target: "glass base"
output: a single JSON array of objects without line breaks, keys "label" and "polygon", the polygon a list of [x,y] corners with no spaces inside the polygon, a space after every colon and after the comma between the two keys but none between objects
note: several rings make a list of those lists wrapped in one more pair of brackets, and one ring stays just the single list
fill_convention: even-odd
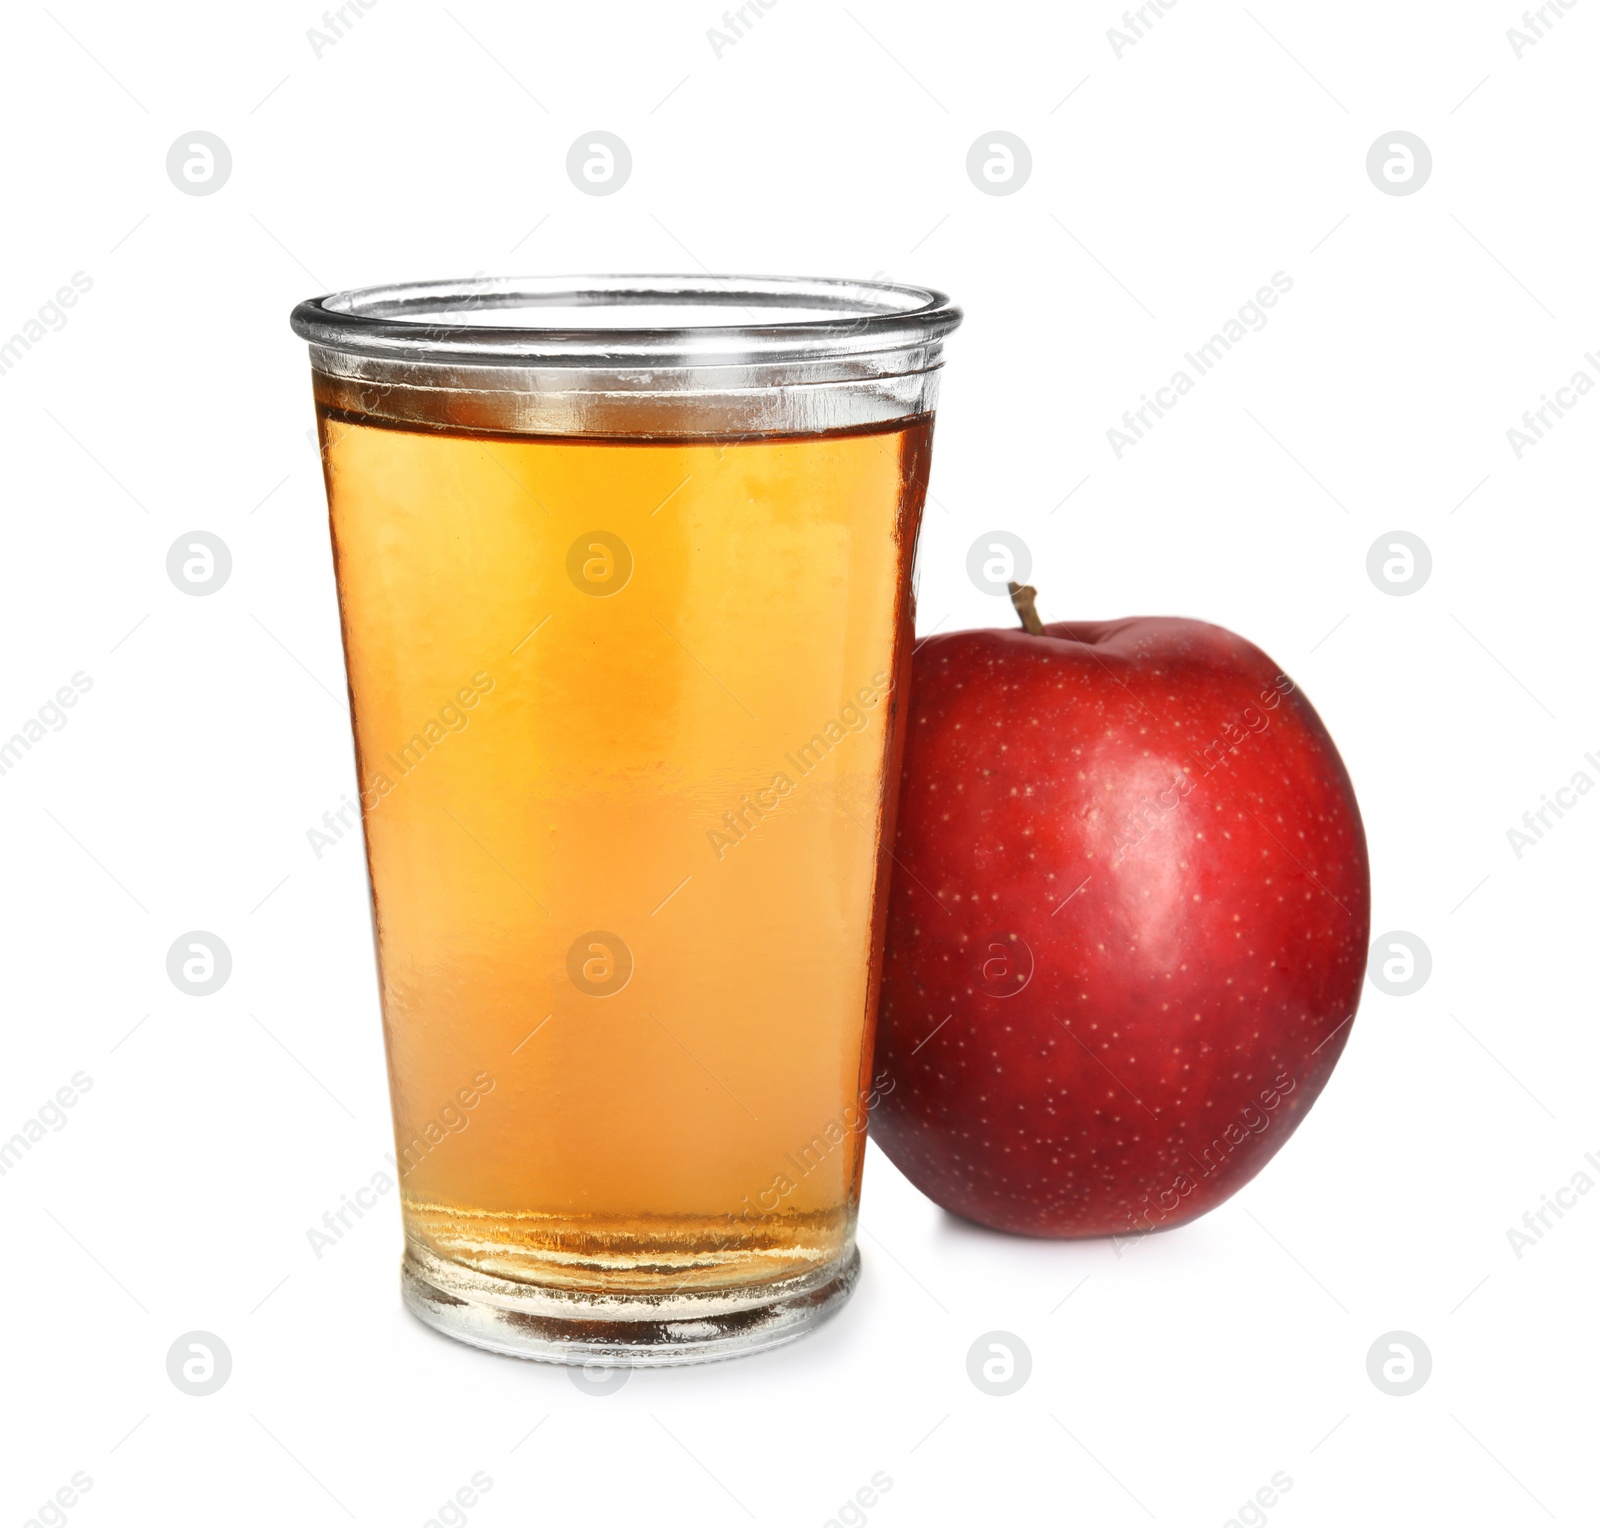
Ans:
[{"label": "glass base", "polygon": [[697,1364],[764,1351],[794,1341],[835,1314],[852,1293],[859,1277],[860,1257],[853,1244],[844,1258],[799,1276],[735,1290],[613,1295],[566,1291],[497,1278],[445,1260],[409,1239],[402,1264],[402,1295],[407,1308],[423,1323],[454,1339],[504,1355],[557,1364],[627,1368]]}]

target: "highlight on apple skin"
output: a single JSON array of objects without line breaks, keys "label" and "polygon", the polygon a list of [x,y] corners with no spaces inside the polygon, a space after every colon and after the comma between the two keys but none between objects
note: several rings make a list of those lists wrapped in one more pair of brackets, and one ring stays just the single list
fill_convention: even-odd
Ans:
[{"label": "highlight on apple skin", "polygon": [[1164,616],[1040,626],[1027,605],[1028,630],[977,630],[930,636],[914,656],[879,1009],[875,1072],[893,1080],[874,1113],[872,1136],[916,1187],[952,1213],[1000,1230],[1041,1237],[1128,1235],[1185,1224],[1235,1194],[1283,1147],[1324,1086],[1350,1035],[1367,961],[1370,890],[1365,834],[1346,767],[1310,702],[1267,655],[1227,629]]}]

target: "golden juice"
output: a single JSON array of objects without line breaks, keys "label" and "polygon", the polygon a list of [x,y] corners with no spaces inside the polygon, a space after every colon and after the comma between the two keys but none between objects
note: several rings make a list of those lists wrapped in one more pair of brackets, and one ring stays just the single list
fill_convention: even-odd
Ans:
[{"label": "golden juice", "polygon": [[927,476],[930,417],[833,433],[719,439],[595,438],[456,432],[324,406],[319,408],[379,951],[383,1010],[407,1239],[413,1253],[521,1284],[612,1293],[668,1287],[715,1292],[836,1264],[850,1250],[871,1091],[872,1026],[911,619],[908,574]]}]

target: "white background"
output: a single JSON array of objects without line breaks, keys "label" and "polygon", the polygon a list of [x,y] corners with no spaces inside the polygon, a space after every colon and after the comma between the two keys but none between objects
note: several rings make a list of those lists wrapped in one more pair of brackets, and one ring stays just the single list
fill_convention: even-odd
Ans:
[{"label": "white background", "polygon": [[[93,1477],[71,1524],[422,1523],[478,1470],[494,1480],[467,1521],[823,1524],[878,1470],[893,1478],[869,1523],[1224,1524],[1278,1470],[1293,1478],[1269,1523],[1535,1523],[1593,1514],[1596,1194],[1517,1259],[1505,1233],[1600,1150],[1591,959],[1599,801],[1591,795],[1518,859],[1506,831],[1600,751],[1594,672],[1594,396],[1517,459],[1505,432],[1600,347],[1593,274],[1597,8],[1580,3],[1517,58],[1512,3],[1215,6],[1180,0],[1118,57],[1106,35],[1121,8],[777,2],[717,57],[712,1],[549,8],[380,0],[317,57],[313,7],[60,4],[8,17],[0,337],[23,325],[78,270],[93,288],[0,382],[6,532],[0,734],[10,734],[81,670],[94,688],[0,783],[7,957],[0,1134],[10,1134],[80,1069],[94,1086],[0,1184],[5,1223],[2,1521],[22,1524],[77,1470]],[[395,1197],[318,1261],[305,1232],[375,1171],[391,1145],[362,864],[353,840],[315,859],[305,833],[355,785],[305,354],[285,322],[293,301],[328,289],[434,275],[700,269],[898,277],[947,289],[968,313],[949,346],[921,568],[921,630],[1010,621],[964,574],[968,546],[997,527],[1028,541],[1046,619],[1181,612],[1243,631],[1293,674],[1324,716],[1353,773],[1373,848],[1374,930],[1411,930],[1433,950],[1433,977],[1411,998],[1368,991],[1340,1069],[1301,1131],[1255,1182],[1211,1217],[1128,1250],[995,1236],[944,1217],[873,1151],[865,1179],[862,1287],[837,1321],[789,1350],[714,1367],[636,1374],[612,1396],[582,1394],[562,1370],[490,1357],[431,1335],[400,1310]],[[1119,461],[1105,432],[1278,270],[1295,285],[1249,338]],[[221,935],[235,970],[213,998],[181,996],[164,973],[168,945],[191,928]],[[568,145],[597,128],[629,143],[633,176],[614,196],[581,196],[564,173]],[[198,528],[228,543],[234,571],[220,593],[192,599],[166,577],[167,547]],[[1012,196],[982,196],[964,171],[973,140],[1001,128],[1030,145],[1032,178]],[[227,142],[234,169],[216,195],[182,196],[164,172],[169,145],[198,128]],[[225,1339],[234,1371],[210,1398],[179,1393],[164,1368],[174,1338],[200,1328]],[[1396,128],[1422,136],[1435,167],[1417,194],[1382,195],[1365,173],[1368,146]],[[1434,1356],[1427,1386],[1396,1399],[1367,1379],[1367,1349],[1394,1328],[1420,1335]],[[1007,1399],[968,1383],[967,1348],[995,1328],[1026,1341],[1033,1376]],[[1406,598],[1368,580],[1367,548],[1398,528],[1427,542],[1433,576]]]}]

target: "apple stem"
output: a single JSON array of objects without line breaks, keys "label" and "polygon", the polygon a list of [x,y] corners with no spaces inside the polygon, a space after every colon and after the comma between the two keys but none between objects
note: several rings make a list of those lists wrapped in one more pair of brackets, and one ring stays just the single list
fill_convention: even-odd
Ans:
[{"label": "apple stem", "polygon": [[1023,585],[1011,580],[1008,585],[1011,600],[1025,630],[1031,635],[1044,635],[1044,627],[1038,615],[1035,604],[1037,591],[1033,586]]}]

